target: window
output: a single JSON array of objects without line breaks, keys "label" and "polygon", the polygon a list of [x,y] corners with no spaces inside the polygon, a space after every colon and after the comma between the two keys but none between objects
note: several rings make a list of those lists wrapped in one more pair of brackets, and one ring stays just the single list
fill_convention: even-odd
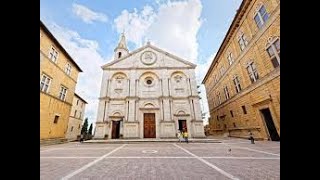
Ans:
[{"label": "window", "polygon": [[231,52],[230,52],[227,57],[229,64],[230,66],[234,61],[233,56]]},{"label": "window", "polygon": [[231,117],[234,117],[233,112],[234,111],[230,110]]},{"label": "window", "polygon": [[220,75],[222,78],[223,73],[224,75],[225,70],[223,66],[220,68]]},{"label": "window", "polygon": [[52,46],[50,51],[49,54],[49,59],[50,59],[54,62],[56,62],[57,61],[58,53],[54,47]]},{"label": "window", "polygon": [[230,98],[230,96],[228,91],[228,87],[226,86],[225,85],[224,90],[226,100]]},{"label": "window", "polygon": [[81,118],[82,114],[82,112],[80,112],[80,114],[79,118]]},{"label": "window", "polygon": [[242,106],[243,113],[246,114],[247,114],[246,107],[244,106]]},{"label": "window", "polygon": [[77,106],[79,102],[79,98],[77,101]]},{"label": "window", "polygon": [[276,41],[271,42],[269,46],[267,47],[267,51],[269,56],[271,59],[272,65],[273,63],[274,68],[278,67],[280,64],[280,40],[278,39],[274,40]]},{"label": "window", "polygon": [[217,121],[219,121],[219,116],[217,114]]},{"label": "window", "polygon": [[78,129],[80,129],[80,125],[79,123]]},{"label": "window", "polygon": [[237,124],[233,123],[233,127],[236,127],[236,125]]},{"label": "window", "polygon": [[221,103],[221,97],[220,92],[217,93],[218,105],[222,104]]},{"label": "window", "polygon": [[239,38],[238,42],[241,50],[245,50],[243,49],[247,46],[248,42],[246,39],[245,35],[243,34],[242,33],[239,37]]},{"label": "window", "polygon": [[121,58],[121,52],[118,53],[118,58]]},{"label": "window", "polygon": [[233,80],[236,90],[237,94],[238,93],[241,91],[241,87],[240,83],[239,78],[238,76],[235,76]]},{"label": "window", "polygon": [[55,115],[54,122],[56,124],[57,124],[60,116],[59,115]]},{"label": "window", "polygon": [[269,16],[269,15],[266,10],[264,6],[265,5],[262,5],[257,13],[254,18],[255,21],[259,29],[260,28],[261,28],[264,23],[268,20]]},{"label": "window", "polygon": [[51,82],[51,80],[48,76],[43,74],[41,79],[40,86],[40,90],[47,93],[49,89],[49,86]]},{"label": "window", "polygon": [[67,88],[66,88],[62,86],[60,88],[59,99],[63,100],[64,102],[66,98]]},{"label": "window", "polygon": [[74,118],[75,116],[76,118],[77,110],[75,110],[74,114]]},{"label": "window", "polygon": [[65,71],[67,75],[70,75],[71,73],[71,65],[68,63],[66,66],[66,67]]},{"label": "window", "polygon": [[71,128],[71,133],[73,130],[73,125]]},{"label": "window", "polygon": [[252,83],[256,82],[259,78],[259,77],[255,64],[253,62],[249,62],[251,63],[248,63],[247,70],[249,76]]},{"label": "window", "polygon": [[154,85],[154,79],[152,77],[148,77],[146,78],[145,79],[145,85],[149,87]]},{"label": "window", "polygon": [[224,129],[227,129],[227,125],[225,123],[224,125]]}]

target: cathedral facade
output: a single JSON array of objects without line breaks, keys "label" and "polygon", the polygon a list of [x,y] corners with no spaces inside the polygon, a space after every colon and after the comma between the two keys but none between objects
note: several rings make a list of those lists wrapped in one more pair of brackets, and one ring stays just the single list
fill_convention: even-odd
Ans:
[{"label": "cathedral facade", "polygon": [[109,63],[102,66],[103,72],[96,125],[95,139],[138,138],[175,138],[178,130],[187,130],[190,138],[204,137],[204,130],[200,107],[195,75],[195,69],[196,65],[189,62],[156,47],[152,45],[148,42],[147,45],[130,52],[127,47],[125,37],[122,33],[118,46],[114,49],[114,60]]}]

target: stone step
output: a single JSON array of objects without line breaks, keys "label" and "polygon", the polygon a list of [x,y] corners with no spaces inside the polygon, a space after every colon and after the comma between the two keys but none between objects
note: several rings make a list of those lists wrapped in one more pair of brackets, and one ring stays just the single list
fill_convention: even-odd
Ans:
[{"label": "stone step", "polygon": [[57,144],[61,144],[66,143],[69,141],[65,138],[52,138],[50,139],[40,139],[40,146],[52,145]]},{"label": "stone step", "polygon": [[[175,143],[180,142],[176,139],[110,139],[106,140],[89,140],[82,142],[85,143],[99,143],[116,144],[122,144],[139,143],[147,143],[145,142],[154,143]],[[189,143],[220,143],[223,141],[216,139],[188,139]],[[185,143],[183,140],[182,143]]]}]

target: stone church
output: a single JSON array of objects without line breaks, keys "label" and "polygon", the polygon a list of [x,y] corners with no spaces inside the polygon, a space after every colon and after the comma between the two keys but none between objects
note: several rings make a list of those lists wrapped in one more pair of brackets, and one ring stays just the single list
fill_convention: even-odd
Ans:
[{"label": "stone church", "polygon": [[95,139],[112,138],[110,139],[125,138],[175,138],[178,130],[186,129],[189,134],[189,138],[204,137],[204,130],[200,107],[195,75],[195,69],[196,65],[189,62],[156,47],[152,45],[148,42],[147,45],[130,52],[127,47],[125,37],[123,33],[118,44],[114,51],[114,60],[102,66],[103,72],[96,125]]}]

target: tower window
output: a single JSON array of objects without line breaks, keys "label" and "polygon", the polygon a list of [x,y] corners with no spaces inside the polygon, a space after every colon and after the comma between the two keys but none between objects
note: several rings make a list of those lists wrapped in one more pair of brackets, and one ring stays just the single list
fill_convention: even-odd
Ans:
[{"label": "tower window", "polygon": [[118,53],[118,58],[121,58],[121,52]]}]

